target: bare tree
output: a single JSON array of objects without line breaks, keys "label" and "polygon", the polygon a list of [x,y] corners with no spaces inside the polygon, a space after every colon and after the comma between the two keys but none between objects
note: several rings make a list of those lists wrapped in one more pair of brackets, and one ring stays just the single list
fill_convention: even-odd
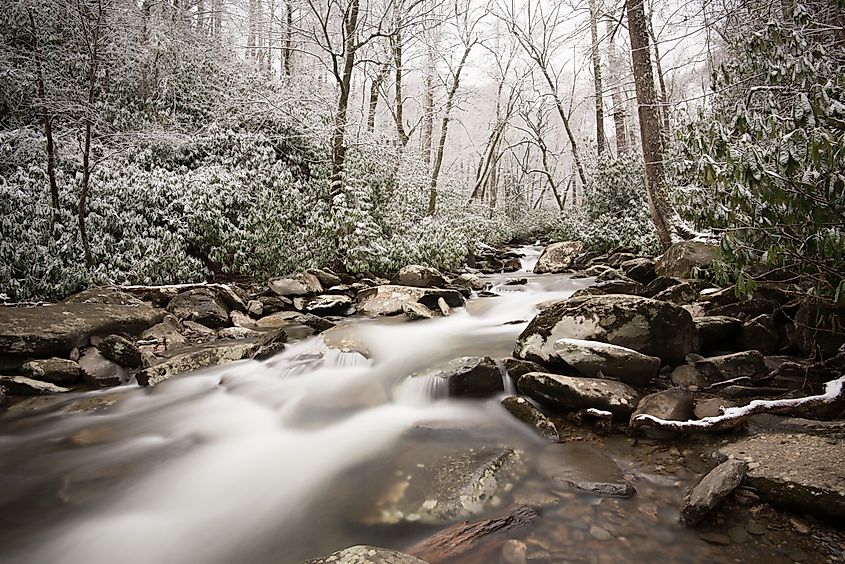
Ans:
[{"label": "bare tree", "polygon": [[600,0],[589,0],[590,20],[591,50],[591,55],[594,79],[595,103],[596,135],[597,151],[600,156],[605,148],[606,143],[604,129],[603,92],[600,44],[598,34],[598,24],[599,10],[601,9]]},{"label": "bare tree", "polygon": [[615,21],[612,15],[608,14],[606,21],[608,44],[608,67],[611,85],[610,87],[613,106],[612,116],[614,121],[615,139],[617,154],[621,155],[629,151],[627,117],[624,103],[622,98],[621,87],[622,78],[625,74],[624,66],[620,58],[614,39],[616,30]]}]

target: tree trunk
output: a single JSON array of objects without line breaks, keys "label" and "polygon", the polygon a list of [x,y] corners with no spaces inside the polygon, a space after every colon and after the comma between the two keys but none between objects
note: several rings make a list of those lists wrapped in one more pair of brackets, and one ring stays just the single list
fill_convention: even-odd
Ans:
[{"label": "tree trunk", "polygon": [[59,194],[55,171],[55,148],[52,130],[52,116],[47,101],[42,56],[37,39],[37,30],[34,15],[31,9],[27,9],[32,32],[32,46],[35,59],[37,72],[36,77],[37,95],[41,109],[41,114],[45,137],[46,137],[47,169],[51,195],[51,202],[54,212],[59,209]]},{"label": "tree trunk", "polygon": [[211,16],[212,22],[212,33],[213,37],[218,44],[220,43],[222,32],[222,22],[223,0],[212,0],[212,12]]},{"label": "tree trunk", "polygon": [[349,8],[344,19],[344,30],[345,34],[343,68],[339,86],[340,90],[335,117],[332,148],[332,167],[330,197],[329,203],[330,207],[335,196],[341,194],[346,153],[345,138],[347,123],[347,117],[352,77],[356,54],[356,34],[358,25],[359,7],[359,0],[350,0]]},{"label": "tree trunk", "polygon": [[459,87],[461,73],[471,50],[476,42],[471,42],[466,46],[459,64],[455,73],[451,87],[447,94],[446,102],[440,128],[440,134],[433,167],[431,178],[429,194],[428,215],[434,215],[436,210],[437,192],[437,184],[438,178],[442,165],[444,151],[450,120],[450,115],[454,102],[454,98]]},{"label": "tree trunk", "polygon": [[291,76],[292,72],[293,37],[293,0],[287,0],[285,4],[286,21],[284,46],[283,53],[283,74],[287,76]]},{"label": "tree trunk", "polygon": [[407,145],[409,138],[404,125],[404,105],[403,82],[403,38],[401,30],[401,23],[402,11],[404,2],[400,0],[396,5],[396,14],[395,18],[396,30],[394,34],[391,38],[393,49],[395,77],[394,82],[395,89],[394,114],[396,129],[399,142],[403,148]]},{"label": "tree trunk", "polygon": [[424,87],[421,131],[420,135],[421,151],[423,162],[427,165],[431,164],[434,115],[434,51],[434,47],[428,46],[428,61],[424,83]]},{"label": "tree trunk", "polygon": [[606,144],[604,130],[603,90],[602,83],[601,58],[597,26],[598,11],[601,7],[597,5],[597,0],[589,0],[590,16],[591,52],[594,76],[595,98],[596,130],[596,135],[597,151],[598,155],[602,154]]},{"label": "tree trunk", "polygon": [[657,74],[658,84],[660,91],[660,113],[662,121],[664,140],[668,140],[671,131],[670,126],[668,102],[668,98],[662,66],[659,47],[653,28],[652,13],[650,12],[648,16],[648,31],[651,42],[654,48],[655,64],[655,69]]},{"label": "tree trunk", "polygon": [[620,90],[621,77],[626,73],[622,72],[623,65],[619,58],[615,43],[613,39],[613,30],[614,32],[613,20],[610,18],[606,20],[606,26],[608,38],[608,67],[610,71],[611,83],[611,94],[613,105],[613,113],[615,136],[615,140],[618,156],[627,153],[629,149],[627,123],[625,107]]},{"label": "tree trunk", "polygon": [[375,120],[380,90],[380,89],[385,80],[390,68],[388,63],[383,63],[377,75],[373,80],[370,87],[368,107],[368,112],[367,127],[369,132],[373,134],[375,127]]},{"label": "tree trunk", "polygon": [[664,150],[655,84],[651,62],[646,17],[642,0],[627,0],[627,16],[631,47],[631,52],[637,98],[642,150],[644,156],[646,187],[651,215],[661,244],[664,250],[671,245],[673,231],[672,224],[674,212],[668,199],[668,191],[664,163]]}]

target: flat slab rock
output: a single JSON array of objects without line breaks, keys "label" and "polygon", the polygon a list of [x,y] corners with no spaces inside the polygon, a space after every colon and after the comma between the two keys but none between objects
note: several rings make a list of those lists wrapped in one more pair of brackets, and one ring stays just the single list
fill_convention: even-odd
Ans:
[{"label": "flat slab rock", "polygon": [[427,564],[427,562],[413,556],[393,550],[363,545],[357,545],[333,553],[323,558],[311,559],[302,562],[299,564]]},{"label": "flat slab rock", "polygon": [[574,490],[599,496],[618,497],[632,497],[635,493],[633,486],[625,480],[622,472],[614,461],[590,445],[582,443],[562,443],[550,445],[544,449],[537,462],[538,471],[552,482],[554,486],[568,490]]},{"label": "flat slab rock", "polygon": [[251,358],[258,348],[256,343],[236,343],[206,347],[174,356],[156,365],[145,369],[138,373],[137,377],[138,383],[142,386],[154,386],[176,375],[191,371],[235,361]]},{"label": "flat slab rock", "polygon": [[29,355],[38,357],[51,356],[66,357],[73,348],[85,345],[92,335],[106,335],[116,333],[136,334],[163,320],[165,312],[145,305],[130,306],[93,303],[60,303],[51,305],[24,308],[0,306],[0,352],[17,355]]},{"label": "flat slab rock", "polygon": [[756,434],[719,449],[722,455],[748,463],[747,482],[758,490],[761,497],[774,505],[784,506],[798,512],[805,512],[840,523],[845,517],[845,442],[833,437],[826,437],[803,433],[776,433]]},{"label": "flat slab rock", "polygon": [[531,372],[522,376],[518,382],[518,390],[523,394],[549,407],[570,411],[593,408],[611,412],[618,420],[626,420],[635,410],[640,397],[636,390],[621,382],[610,380],[577,377],[539,372]]}]

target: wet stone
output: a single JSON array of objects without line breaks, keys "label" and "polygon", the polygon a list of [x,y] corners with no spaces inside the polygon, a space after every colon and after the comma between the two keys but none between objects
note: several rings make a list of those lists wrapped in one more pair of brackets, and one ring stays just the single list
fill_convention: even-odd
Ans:
[{"label": "wet stone", "polygon": [[80,369],[78,364],[71,360],[59,358],[49,358],[51,359],[35,360],[25,363],[21,368],[22,373],[27,377],[32,379],[59,385],[66,385],[76,383],[80,378]]},{"label": "wet stone", "polygon": [[538,471],[553,483],[555,487],[601,496],[616,497],[632,497],[636,491],[625,479],[622,472],[615,462],[590,445],[579,443],[562,443],[549,446],[542,452],[537,463]]},{"label": "wet stone", "polygon": [[612,537],[611,533],[604,529],[594,525],[589,528],[590,535],[597,540],[602,541],[606,541],[611,539]]},{"label": "wet stone", "polygon": [[749,534],[757,536],[763,535],[767,532],[767,527],[761,523],[755,522],[751,522],[746,524],[745,529]]},{"label": "wet stone", "polygon": [[749,534],[744,527],[740,526],[735,526],[730,528],[727,533],[731,540],[735,544],[742,544],[747,543],[750,537]]},{"label": "wet stone", "polygon": [[726,546],[732,544],[730,536],[724,533],[712,532],[703,532],[698,535],[702,540],[711,544]]},{"label": "wet stone", "polygon": [[517,396],[507,396],[501,400],[501,405],[512,415],[517,419],[528,425],[537,433],[547,439],[555,442],[559,440],[558,432],[554,424],[537,408],[524,398]]}]

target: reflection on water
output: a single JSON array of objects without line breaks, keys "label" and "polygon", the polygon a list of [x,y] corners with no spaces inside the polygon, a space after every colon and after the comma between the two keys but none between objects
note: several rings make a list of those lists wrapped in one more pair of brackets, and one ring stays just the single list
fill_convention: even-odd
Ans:
[{"label": "reflection on water", "polygon": [[[393,474],[398,454],[412,452],[422,464],[447,442],[481,448],[485,444],[520,448],[529,460],[544,444],[504,414],[495,401],[457,401],[446,399],[442,381],[432,378],[409,378],[411,374],[465,355],[509,356],[515,339],[540,302],[563,298],[587,282],[520,272],[509,276],[530,278],[525,286],[511,286],[498,297],[477,300],[448,318],[408,323],[381,320],[356,322],[351,332],[369,356],[328,347],[320,336],[291,344],[283,353],[264,362],[244,361],[179,377],[150,390],[129,387],[29,401],[10,410],[0,420],[0,561],[13,563],[126,564],[168,563],[295,562],[354,544],[365,543],[402,548],[432,530],[425,526],[374,527],[363,520],[384,478]],[[681,495],[676,483],[653,483],[637,476],[639,496],[633,500],[596,500],[571,496],[548,511],[532,534],[563,550],[565,538],[570,540],[569,554],[592,554],[590,527],[598,526],[628,540],[605,553],[648,556],[654,540],[636,535],[663,534],[663,542],[671,544],[679,527],[661,513]],[[529,475],[512,493],[550,495],[543,482]],[[530,271],[540,250],[532,248],[522,264]]]}]

